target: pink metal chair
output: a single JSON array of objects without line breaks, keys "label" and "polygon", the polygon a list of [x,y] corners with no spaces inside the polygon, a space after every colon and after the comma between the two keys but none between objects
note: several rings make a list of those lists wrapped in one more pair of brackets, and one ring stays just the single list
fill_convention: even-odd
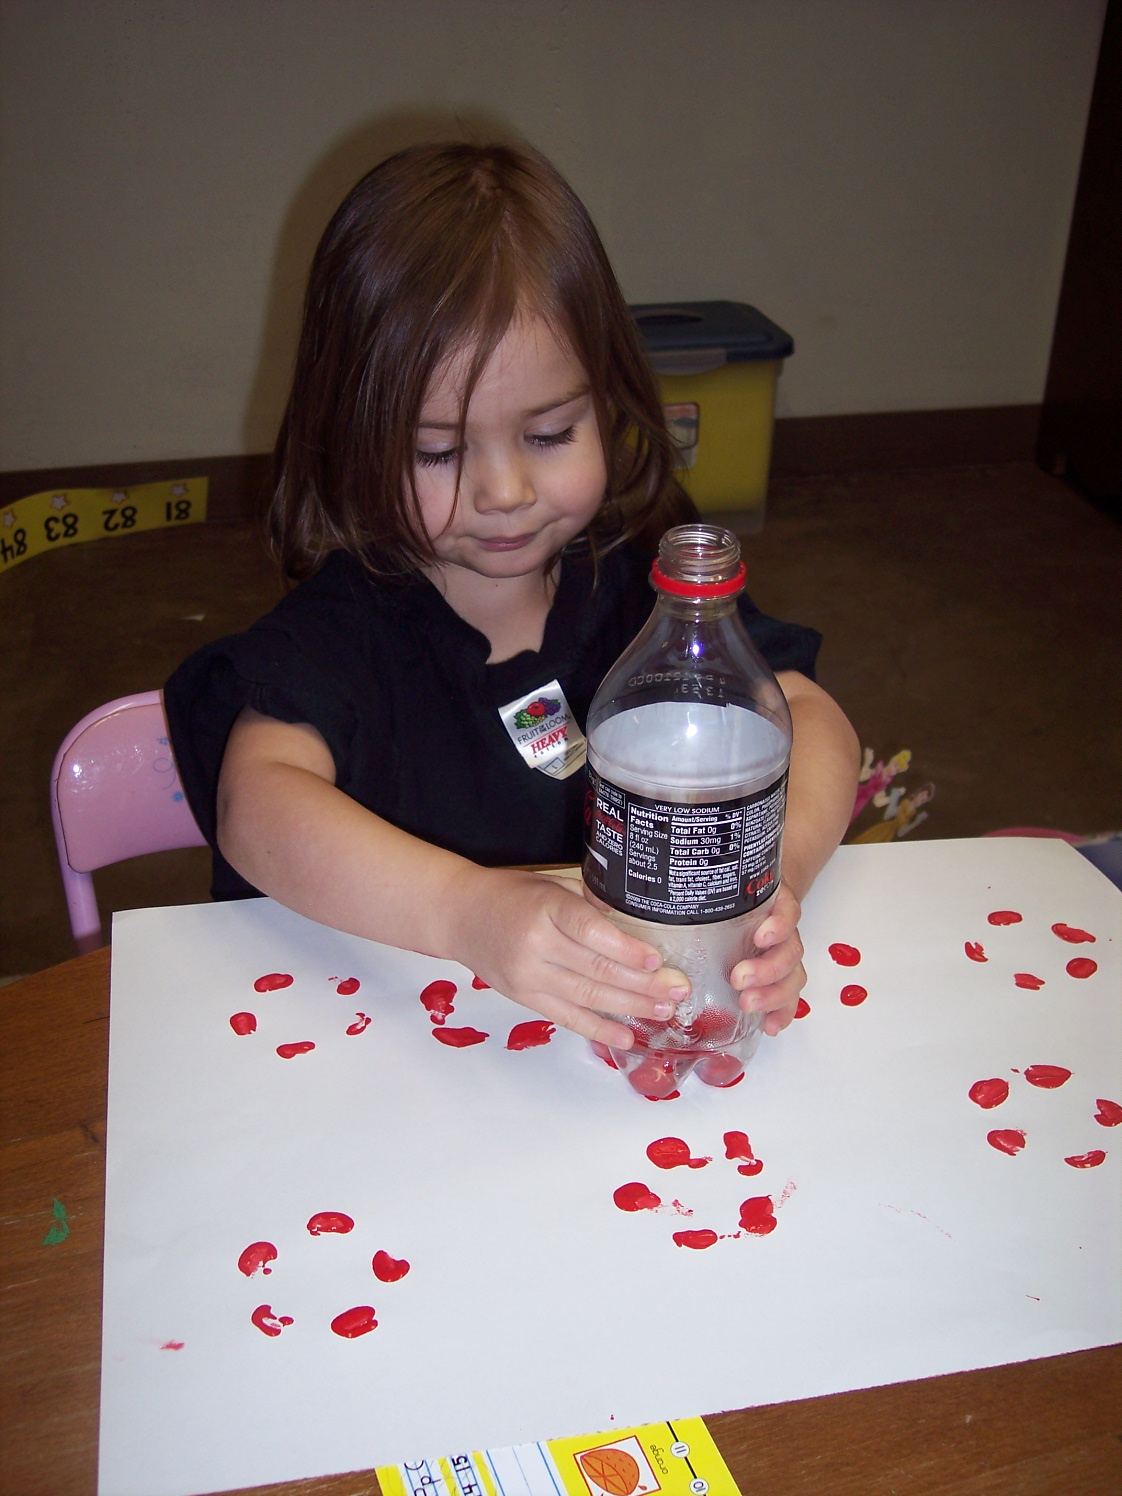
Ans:
[{"label": "pink metal chair", "polygon": [[73,935],[80,954],[104,944],[91,872],[117,861],[157,851],[206,845],[181,788],[169,741],[161,691],[154,691],[116,699],[86,715],[68,734],[55,757],[51,780],[51,811],[60,865]]}]

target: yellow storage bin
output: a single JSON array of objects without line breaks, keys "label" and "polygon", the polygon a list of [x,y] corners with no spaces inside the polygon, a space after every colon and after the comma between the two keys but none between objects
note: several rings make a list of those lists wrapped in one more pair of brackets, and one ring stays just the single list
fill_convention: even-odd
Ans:
[{"label": "yellow storage bin", "polygon": [[683,459],[677,475],[702,512],[742,511],[750,528],[758,528],[763,522],[772,443],[776,384],[783,360],[794,350],[791,337],[756,309],[743,303],[716,301],[631,306],[659,381],[670,429]]}]

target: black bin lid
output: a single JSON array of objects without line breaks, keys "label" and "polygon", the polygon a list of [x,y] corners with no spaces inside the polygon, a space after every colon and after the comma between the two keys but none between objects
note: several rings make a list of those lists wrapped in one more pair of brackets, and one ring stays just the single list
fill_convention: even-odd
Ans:
[{"label": "black bin lid", "polygon": [[692,302],[638,304],[629,307],[650,353],[720,348],[725,350],[728,362],[787,358],[794,350],[793,337],[749,304],[726,301]]}]

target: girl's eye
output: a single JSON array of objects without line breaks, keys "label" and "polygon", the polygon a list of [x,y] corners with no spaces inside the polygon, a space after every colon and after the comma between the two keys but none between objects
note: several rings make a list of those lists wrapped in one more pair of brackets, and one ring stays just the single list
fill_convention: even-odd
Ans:
[{"label": "girl's eye", "polygon": [[458,449],[449,449],[440,451],[430,451],[416,450],[416,461],[419,466],[433,467],[451,464],[456,458]]},{"label": "girl's eye", "polygon": [[543,449],[551,449],[571,443],[575,438],[576,432],[575,423],[563,431],[553,434],[532,434],[527,438],[531,444]]}]

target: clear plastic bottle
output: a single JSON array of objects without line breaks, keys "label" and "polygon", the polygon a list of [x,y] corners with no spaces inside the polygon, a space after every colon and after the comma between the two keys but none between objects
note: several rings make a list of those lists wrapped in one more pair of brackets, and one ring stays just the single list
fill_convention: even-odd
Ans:
[{"label": "clear plastic bottle", "polygon": [[650,619],[606,676],[590,707],[587,728],[589,781],[584,879],[585,895],[619,927],[654,945],[668,964],[686,972],[693,992],[667,1023],[620,1017],[637,1035],[632,1050],[611,1050],[610,1057],[638,1091],[647,1096],[667,1097],[693,1070],[710,1085],[734,1085],[759,1042],[761,1016],[743,1014],[729,979],[733,966],[754,951],[753,936],[778,891],[791,723],[783,692],[741,623],[736,602],[745,582],[738,539],[723,527],[701,524],[676,527],[665,534],[651,576],[658,600]]}]

